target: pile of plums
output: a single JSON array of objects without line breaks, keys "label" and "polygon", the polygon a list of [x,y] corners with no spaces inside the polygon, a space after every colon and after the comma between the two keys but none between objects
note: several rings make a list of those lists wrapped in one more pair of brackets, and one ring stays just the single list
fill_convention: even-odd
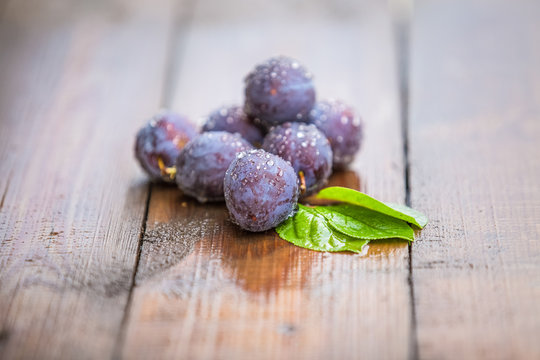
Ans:
[{"label": "pile of plums", "polygon": [[154,181],[175,182],[184,193],[195,198],[200,202],[225,200],[232,221],[244,229],[251,231],[264,231],[276,226],[294,213],[298,199],[314,193],[324,186],[333,170],[346,167],[360,148],[362,137],[361,123],[351,107],[337,100],[317,101],[311,73],[296,60],[282,56],[271,58],[255,67],[245,78],[245,106],[224,107],[210,113],[200,131],[185,117],[169,111],[162,111],[153,118],[136,135],[135,154],[142,167]]}]

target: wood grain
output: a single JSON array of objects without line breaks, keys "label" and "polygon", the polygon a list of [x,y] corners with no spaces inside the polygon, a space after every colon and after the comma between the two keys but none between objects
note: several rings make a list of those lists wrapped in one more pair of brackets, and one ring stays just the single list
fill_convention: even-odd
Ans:
[{"label": "wood grain", "polygon": [[137,128],[159,107],[171,21],[169,1],[46,1],[23,0],[6,2],[0,23],[0,175],[0,353],[2,358],[110,358],[118,337],[133,276],[141,226],[144,217],[148,184],[132,157],[133,138]]},{"label": "wood grain", "polygon": [[410,135],[411,173],[411,198],[413,207],[426,211],[432,220],[413,247],[413,274],[420,359],[540,359],[540,226],[540,73],[537,68],[540,63],[540,3],[536,1],[420,1],[416,7],[413,28]]},{"label": "wood grain", "polygon": [[[278,238],[273,231],[257,234],[243,232],[229,222],[224,204],[201,205],[185,197],[174,187],[153,187],[146,228],[123,352],[125,358],[251,359],[286,358],[313,359],[344,358],[404,358],[408,357],[411,324],[408,279],[408,250],[405,242],[388,242],[371,245],[368,257],[345,254],[330,255],[298,248]],[[361,154],[349,172],[336,174],[332,181],[338,184],[359,188],[385,200],[402,201],[404,197],[403,159],[397,81],[391,23],[388,11],[381,2],[317,1],[275,2],[255,1],[246,3],[238,1],[220,2],[202,0],[197,2],[189,33],[180,39],[183,54],[177,58],[178,67],[171,97],[172,108],[198,119],[220,105],[242,102],[242,79],[254,64],[274,54],[285,54],[299,58],[312,69],[320,98],[331,96],[344,99],[354,105],[365,118],[367,138]]]}]

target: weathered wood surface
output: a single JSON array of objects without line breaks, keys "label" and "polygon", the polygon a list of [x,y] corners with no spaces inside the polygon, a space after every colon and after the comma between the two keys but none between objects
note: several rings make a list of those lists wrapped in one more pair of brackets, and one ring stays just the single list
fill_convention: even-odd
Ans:
[{"label": "weathered wood surface", "polygon": [[139,125],[159,106],[171,23],[169,1],[57,1],[17,0],[3,3],[0,24],[0,197],[0,358],[84,358],[105,359],[111,357],[117,343],[133,276],[142,222],[144,218],[148,184],[132,157],[133,137]]},{"label": "weathered wood surface", "polygon": [[540,174],[540,40],[540,1],[422,1],[417,4],[413,26],[410,129],[411,195],[412,205],[426,211],[432,220],[413,247],[412,260],[419,353],[420,358],[433,359],[540,359]]},{"label": "weathered wood surface", "polygon": [[[443,358],[540,359],[540,227],[540,72],[536,71],[540,60],[540,5],[538,1],[425,0],[416,2],[412,16],[410,102],[400,107],[397,49],[404,52],[406,43],[396,44],[389,8],[381,1],[268,1],[154,0],[74,1],[0,0],[0,333],[0,358],[187,358],[191,359],[340,358]],[[150,185],[132,157],[133,137],[138,127],[162,104],[198,120],[220,105],[242,102],[242,79],[255,63],[279,53],[298,57],[314,72],[319,98],[338,97],[354,105],[365,118],[365,144],[351,171],[335,174],[331,182],[359,189],[384,200],[401,201],[409,195],[412,206],[426,212],[431,221],[409,253],[406,242],[372,243],[366,256],[316,253],[292,246],[272,233],[248,234],[229,223],[224,204],[200,205],[184,196],[174,187]],[[408,138],[403,138],[400,111],[410,109]],[[406,191],[404,143],[408,144],[410,194]],[[405,16],[408,2],[395,0]]]},{"label": "weathered wood surface", "polygon": [[[408,251],[406,242],[388,242],[371,245],[368,258],[347,254],[328,255],[295,247],[282,240],[272,231],[262,234],[246,234],[228,221],[224,204],[201,205],[181,195],[178,190],[168,187],[153,187],[139,268],[127,325],[123,355],[127,358],[253,359],[280,358],[318,359],[366,357],[371,358],[408,358],[411,326],[408,278]],[[171,107],[198,118],[224,104],[241,103],[243,78],[253,65],[271,55],[286,54],[303,60],[314,74],[320,97],[338,96],[356,106],[366,119],[366,143],[351,172],[336,175],[333,182],[362,189],[382,199],[403,201],[405,196],[399,98],[391,18],[383,3],[275,2],[218,2],[203,0],[197,2],[188,32],[181,36],[175,81],[171,86]]]}]

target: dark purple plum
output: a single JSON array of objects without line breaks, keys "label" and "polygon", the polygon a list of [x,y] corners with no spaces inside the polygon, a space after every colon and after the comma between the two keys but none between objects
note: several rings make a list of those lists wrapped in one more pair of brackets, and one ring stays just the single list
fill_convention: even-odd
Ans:
[{"label": "dark purple plum", "polygon": [[187,142],[196,136],[198,132],[195,126],[185,117],[167,110],[163,110],[152,118],[144,127],[140,129],[136,136],[135,149],[135,155],[141,166],[153,181],[157,181],[174,182],[174,171],[173,167],[180,152]]},{"label": "dark purple plum", "polygon": [[231,220],[245,230],[256,232],[268,230],[278,225],[292,215],[296,208],[299,194],[299,188],[298,179],[294,170],[288,163],[281,158],[262,150],[252,150],[248,152],[240,153],[231,164],[225,175],[224,184],[225,202],[230,214]]},{"label": "dark purple plum", "polygon": [[355,115],[354,109],[340,101],[335,100],[319,101],[310,112],[309,119],[310,123],[316,125],[327,137],[331,145],[333,153],[333,163],[335,169],[344,168],[350,164],[361,146],[363,136],[361,119]]},{"label": "dark purple plum", "polygon": [[310,111],[315,102],[315,91],[312,80],[312,75],[296,60],[281,56],[269,59],[255,68],[245,79],[245,102],[244,111],[250,116],[257,119],[264,125],[268,127],[292,121],[306,121]]},{"label": "dark purple plum", "polygon": [[313,125],[295,122],[296,123],[286,123],[282,125],[271,128],[264,140],[262,148],[267,151],[277,155],[290,163],[300,179],[301,193],[302,196],[308,196],[323,187],[326,183],[332,171],[332,152],[330,144],[324,134]]},{"label": "dark purple plum", "polygon": [[255,146],[260,146],[264,137],[263,133],[259,127],[252,123],[241,106],[231,106],[229,107],[223,107],[211,113],[208,117],[201,130],[205,132],[212,131],[226,131],[232,133],[239,133],[242,137]]},{"label": "dark purple plum", "polygon": [[209,132],[203,133],[188,142],[178,157],[176,164],[176,182],[180,189],[186,194],[196,198],[199,202],[216,201],[220,201],[224,199],[223,186],[223,180],[226,172],[230,164],[235,158],[238,152],[249,150],[254,148],[238,134],[233,134],[222,131]]}]

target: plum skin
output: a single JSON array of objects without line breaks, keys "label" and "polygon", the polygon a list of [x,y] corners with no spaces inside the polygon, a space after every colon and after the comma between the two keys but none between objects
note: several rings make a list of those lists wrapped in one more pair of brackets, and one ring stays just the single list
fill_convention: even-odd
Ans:
[{"label": "plum skin", "polygon": [[239,152],[253,149],[252,145],[249,143],[238,134],[233,134],[222,131],[215,131],[203,133],[188,142],[179,155],[176,164],[176,182],[178,186],[185,194],[195,198],[202,203],[209,201],[222,201],[224,198],[223,187],[223,181],[226,172],[230,164],[236,157]]},{"label": "plum skin", "polygon": [[197,128],[186,117],[164,109],[148,121],[148,123],[137,132],[134,150],[135,156],[141,166],[153,181],[162,182],[174,183],[174,171],[168,172],[175,164],[177,158],[186,143],[198,134]]},{"label": "plum skin", "polygon": [[243,229],[254,232],[266,231],[278,225],[292,215],[296,209],[299,193],[299,186],[298,179],[294,170],[286,161],[275,155],[259,149],[241,153],[237,157],[231,164],[225,175],[224,184],[225,201],[232,221]]},{"label": "plum skin", "polygon": [[353,161],[354,157],[361,147],[363,138],[362,121],[355,113],[353,108],[338,100],[327,100],[317,102],[310,112],[309,119],[309,123],[313,124],[325,134],[331,145],[333,153],[333,165],[335,169],[341,169],[345,168]]},{"label": "plum skin", "polygon": [[301,196],[309,196],[324,186],[332,172],[332,160],[333,156],[331,146],[325,135],[318,129],[314,125],[301,123],[285,123],[285,124],[271,128],[264,141],[262,148],[267,151],[277,155],[290,163],[299,176],[302,191]]},{"label": "plum skin", "polygon": [[280,56],[271,58],[255,67],[245,78],[245,102],[244,109],[246,113],[268,128],[289,121],[306,121],[310,111],[315,102],[315,91],[311,74],[297,61],[291,58]]},{"label": "plum skin", "polygon": [[239,133],[242,137],[255,146],[260,146],[264,137],[262,130],[256,125],[252,121],[245,113],[242,107],[234,105],[235,106],[224,106],[212,112],[207,118],[202,128],[202,132],[215,131],[226,131],[232,133]]}]

